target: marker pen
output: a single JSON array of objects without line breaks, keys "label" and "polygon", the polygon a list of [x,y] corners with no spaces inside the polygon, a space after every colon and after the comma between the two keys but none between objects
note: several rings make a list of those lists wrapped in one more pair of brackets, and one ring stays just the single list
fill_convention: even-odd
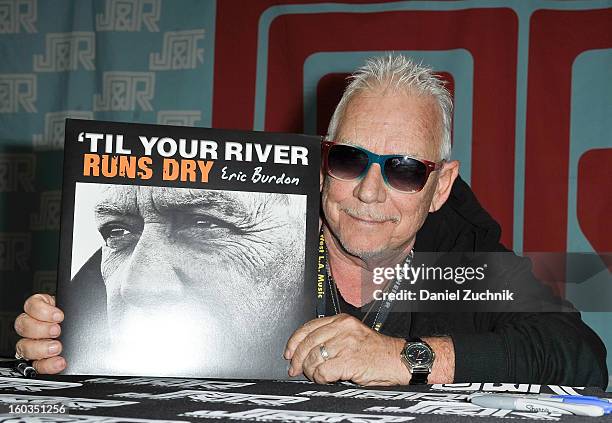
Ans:
[{"label": "marker pen", "polygon": [[30,362],[22,360],[20,360],[15,364],[14,369],[27,378],[35,378],[37,375],[37,371],[32,366]]},{"label": "marker pen", "polygon": [[486,408],[515,410],[518,411],[543,412],[565,414],[570,414],[584,416],[600,416],[604,415],[604,409],[598,405],[576,404],[550,401],[543,399],[532,399],[527,396],[523,397],[496,395],[485,395],[472,396],[470,399],[473,404]]}]

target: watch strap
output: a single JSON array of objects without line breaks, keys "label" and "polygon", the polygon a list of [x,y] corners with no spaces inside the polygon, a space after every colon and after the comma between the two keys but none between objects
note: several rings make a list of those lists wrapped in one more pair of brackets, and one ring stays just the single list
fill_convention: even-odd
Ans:
[{"label": "watch strap", "polygon": [[427,384],[428,378],[430,371],[416,370],[417,369],[413,370],[411,379],[409,383],[409,385],[423,385]]}]

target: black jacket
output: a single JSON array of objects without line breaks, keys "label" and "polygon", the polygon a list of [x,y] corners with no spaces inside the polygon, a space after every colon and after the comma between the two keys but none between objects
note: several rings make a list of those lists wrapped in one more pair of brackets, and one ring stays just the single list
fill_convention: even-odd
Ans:
[{"label": "black jacket", "polygon": [[[578,312],[520,312],[463,312],[459,313],[402,313],[391,313],[381,332],[397,337],[446,335],[452,338],[455,351],[455,382],[499,382],[557,384],[573,386],[596,386],[606,388],[608,381],[606,362],[606,350],[601,340],[582,320]],[[477,251],[508,251],[500,242],[501,230],[496,221],[481,207],[470,188],[465,182],[458,178],[453,187],[449,199],[439,211],[430,214],[418,233],[414,249],[416,253],[434,251],[454,252]],[[522,280],[531,279],[530,283],[542,286],[532,275],[529,260],[516,257],[516,272]]]}]

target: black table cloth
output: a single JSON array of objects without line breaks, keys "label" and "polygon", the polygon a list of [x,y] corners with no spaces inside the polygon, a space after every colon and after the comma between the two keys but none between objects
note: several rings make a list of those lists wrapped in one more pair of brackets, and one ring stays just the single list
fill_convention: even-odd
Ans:
[{"label": "black table cloth", "polygon": [[[35,379],[25,379],[6,369],[0,369],[0,422],[126,422],[227,421],[372,422],[459,422],[474,419],[480,422],[502,422],[508,419],[547,421],[612,421],[612,414],[596,418],[482,408],[465,400],[472,392],[548,393],[593,395],[612,398],[612,394],[591,388],[584,389],[550,385],[487,383],[448,384],[417,387],[368,388],[346,383],[320,386],[303,380],[285,381],[225,380],[175,378],[85,376],[40,376]],[[35,410],[42,404],[63,404],[65,414],[32,413],[25,417],[14,410]]]}]

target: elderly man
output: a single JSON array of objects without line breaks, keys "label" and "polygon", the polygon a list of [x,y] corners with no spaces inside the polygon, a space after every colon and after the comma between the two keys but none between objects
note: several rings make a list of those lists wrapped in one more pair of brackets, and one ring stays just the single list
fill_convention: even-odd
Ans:
[{"label": "elderly man", "polygon": [[[388,56],[371,60],[355,74],[331,120],[328,139],[323,146],[324,156],[322,245],[325,252],[325,294],[319,300],[318,317],[299,328],[288,341],[284,356],[291,364],[289,373],[292,377],[301,374],[319,383],[347,380],[366,385],[492,381],[572,384],[606,386],[605,347],[595,334],[573,313],[393,313],[372,297],[375,286],[364,281],[374,268],[408,263],[422,251],[504,251],[499,242],[499,227],[480,206],[467,186],[458,177],[459,163],[450,159],[451,100],[442,83],[430,71],[401,56]],[[35,360],[35,365],[41,372],[59,372],[67,365],[59,355],[61,347],[55,340],[63,316],[49,296],[33,296],[25,303],[25,312],[16,321],[17,332],[28,339],[18,341],[17,349],[21,354]],[[527,271],[519,274],[532,279]]]}]

